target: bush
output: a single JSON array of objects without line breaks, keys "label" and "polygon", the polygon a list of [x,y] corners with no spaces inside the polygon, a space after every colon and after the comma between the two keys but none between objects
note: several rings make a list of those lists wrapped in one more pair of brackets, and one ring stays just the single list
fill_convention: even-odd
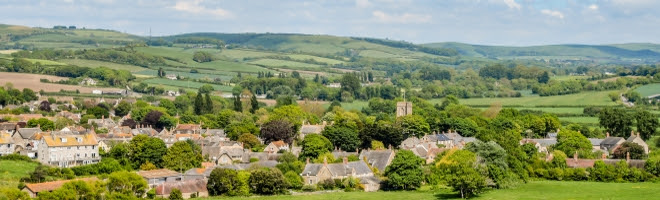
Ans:
[{"label": "bush", "polygon": [[563,180],[564,176],[564,170],[561,168],[553,168],[549,170],[548,171],[548,179],[555,180],[559,180],[559,181]]},{"label": "bush", "polygon": [[256,194],[263,195],[285,194],[287,191],[288,185],[282,173],[278,170],[257,170],[253,172],[249,178],[249,184],[252,192]]},{"label": "bush", "polygon": [[307,192],[313,192],[318,190],[317,186],[315,185],[304,185],[301,189],[302,191]]},{"label": "bush", "polygon": [[18,154],[7,154],[9,155],[0,156],[0,160],[6,160],[21,161],[32,162],[36,162],[27,156]]},{"label": "bush", "polygon": [[293,171],[289,171],[284,174],[286,181],[292,189],[300,189],[302,188],[304,184],[303,179],[299,174]]},{"label": "bush", "polygon": [[364,189],[362,185],[361,186],[360,181],[358,178],[350,177],[345,179],[342,182],[342,186],[344,189],[344,191],[348,192],[358,190],[362,190]]},{"label": "bush", "polygon": [[318,183],[318,185],[319,189],[328,190],[332,190],[336,188],[336,186],[334,180],[330,179],[326,179]]}]

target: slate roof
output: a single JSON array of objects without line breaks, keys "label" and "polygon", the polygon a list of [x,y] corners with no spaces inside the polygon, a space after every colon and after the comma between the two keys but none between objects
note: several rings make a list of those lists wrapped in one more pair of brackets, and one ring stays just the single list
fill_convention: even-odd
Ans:
[{"label": "slate roof", "polygon": [[362,159],[366,160],[371,166],[377,168],[379,171],[384,172],[385,168],[390,164],[391,160],[389,160],[392,155],[394,155],[394,151],[390,150],[371,150],[369,151],[362,151],[359,157]]},{"label": "slate roof", "polygon": [[600,145],[604,139],[594,138],[589,138],[587,139],[591,142],[592,146],[600,146]]},{"label": "slate roof", "polygon": [[144,178],[147,179],[161,178],[168,177],[181,176],[181,173],[167,169],[155,169],[157,170],[142,171],[138,171],[137,173]]},{"label": "slate roof", "polygon": [[33,137],[36,133],[41,132],[41,129],[39,128],[20,128],[16,130],[18,131],[17,132],[21,137],[21,138],[25,139],[29,139]]},{"label": "slate roof", "polygon": [[324,130],[324,126],[322,125],[302,125],[300,131],[300,133],[305,134],[319,134]]},{"label": "slate roof", "polygon": [[211,135],[226,136],[225,131],[224,133],[224,129],[202,129],[201,132],[202,134]]},{"label": "slate roof", "polygon": [[544,139],[529,139],[535,142],[539,143],[540,146],[547,147],[556,144],[557,142],[556,138],[548,138]]},{"label": "slate roof", "polygon": [[166,182],[162,184],[155,187],[156,196],[157,195],[163,195],[170,194],[173,189],[179,189],[182,193],[186,193],[207,192],[207,181],[203,179],[193,179],[195,180],[176,181],[170,182]]},{"label": "slate roof", "polygon": [[[327,167],[331,173],[333,177],[342,176],[348,176],[352,174],[354,170],[356,176],[361,176],[368,175],[373,173],[366,163],[362,161],[355,161],[353,162],[349,162],[345,164],[343,163],[335,163],[327,164]],[[319,172],[326,164],[306,164],[305,168],[301,174],[303,176],[316,176]]]},{"label": "slate roof", "polygon": [[16,129],[17,123],[13,123],[5,122],[4,123],[0,123],[0,130],[12,130],[12,131]]},{"label": "slate roof", "polygon": [[634,140],[638,137],[640,136],[634,135],[632,136],[630,136],[627,140],[626,138],[626,142],[634,142]]},{"label": "slate roof", "polygon": [[622,140],[624,140],[624,138],[620,137],[608,137],[606,138],[599,144],[604,145],[614,145],[621,141]]}]

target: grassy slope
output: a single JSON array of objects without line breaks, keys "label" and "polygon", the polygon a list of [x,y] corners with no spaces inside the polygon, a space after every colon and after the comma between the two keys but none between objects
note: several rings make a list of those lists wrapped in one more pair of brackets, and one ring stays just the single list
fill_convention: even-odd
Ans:
[{"label": "grassy slope", "polygon": [[[522,106],[526,107],[539,106],[547,106],[551,105],[566,106],[593,105],[602,105],[604,106],[617,105],[616,103],[611,101],[608,96],[609,91],[599,91],[595,92],[583,92],[576,94],[542,97],[538,96],[534,96],[515,98],[478,98],[462,99],[460,100],[461,104],[474,105],[489,105],[493,103],[498,102],[505,106]],[[440,103],[442,100],[432,100],[431,103]]]},{"label": "grassy slope", "polygon": [[[489,191],[475,198],[477,200],[507,200],[530,199],[637,199],[644,199],[655,198],[660,192],[660,184],[654,183],[606,183],[584,182],[535,181],[512,189],[506,189]],[[363,200],[402,199],[427,200],[448,199],[460,199],[460,196],[445,189],[426,191],[370,192],[348,192],[350,193],[341,192],[293,196],[272,196],[250,197],[215,197],[206,199],[257,200],[276,200],[280,199],[315,200],[326,200],[349,199]]]},{"label": "grassy slope", "polygon": [[34,170],[38,164],[29,162],[21,161],[16,161],[0,160],[0,187],[15,187],[18,185],[19,181],[22,177],[28,177],[30,172],[34,171]]},{"label": "grassy slope", "polygon": [[641,86],[634,90],[641,94],[644,97],[657,94],[660,94],[660,84],[659,83],[653,84],[652,84]]},{"label": "grassy slope", "polygon": [[123,70],[127,70],[133,72],[137,72],[142,71],[147,69],[145,68],[133,65],[121,64],[114,63],[110,62],[98,61],[94,60],[76,59],[65,59],[63,60],[58,60],[58,62],[85,67],[87,67],[94,68],[103,66],[106,67],[113,69]]}]

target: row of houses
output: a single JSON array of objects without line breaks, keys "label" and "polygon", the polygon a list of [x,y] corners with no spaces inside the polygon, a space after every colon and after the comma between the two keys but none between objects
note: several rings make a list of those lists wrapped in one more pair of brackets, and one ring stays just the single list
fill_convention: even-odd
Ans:
[{"label": "row of houses", "polygon": [[[592,145],[592,152],[600,151],[607,155],[611,154],[625,142],[629,142],[637,144],[643,147],[645,154],[649,154],[649,148],[647,143],[640,137],[639,133],[632,131],[629,137],[626,138],[622,137],[611,137],[609,133],[606,134],[606,138],[602,139],[598,138],[588,138]],[[549,153],[549,148],[557,143],[557,138],[551,136],[547,138],[537,139],[532,139],[526,138],[520,141],[520,145],[530,143],[536,146],[539,152]]]}]

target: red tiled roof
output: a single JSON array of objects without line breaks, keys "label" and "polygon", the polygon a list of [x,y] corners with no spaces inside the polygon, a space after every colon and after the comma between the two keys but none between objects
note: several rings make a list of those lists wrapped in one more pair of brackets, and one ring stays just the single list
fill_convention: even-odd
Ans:
[{"label": "red tiled roof", "polygon": [[95,176],[90,178],[85,178],[69,180],[64,180],[48,182],[41,183],[27,184],[26,183],[26,188],[31,191],[36,193],[46,191],[50,191],[58,189],[64,185],[65,183],[73,181],[81,181],[90,182],[98,180]]}]

